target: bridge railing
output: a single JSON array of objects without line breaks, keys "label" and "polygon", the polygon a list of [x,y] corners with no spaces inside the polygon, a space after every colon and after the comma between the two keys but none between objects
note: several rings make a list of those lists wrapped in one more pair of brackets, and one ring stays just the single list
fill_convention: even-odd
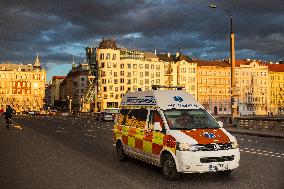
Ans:
[{"label": "bridge railing", "polygon": [[241,118],[235,118],[237,125],[238,128],[250,129],[261,130],[273,131],[280,132],[284,132],[284,117],[243,117],[245,118],[239,117]]}]

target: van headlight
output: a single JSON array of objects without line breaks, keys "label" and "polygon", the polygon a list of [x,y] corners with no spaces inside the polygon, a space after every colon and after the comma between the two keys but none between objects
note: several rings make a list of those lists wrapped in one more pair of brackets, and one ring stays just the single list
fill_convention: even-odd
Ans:
[{"label": "van headlight", "polygon": [[233,141],[231,144],[233,149],[237,149],[238,148],[238,144],[237,141]]},{"label": "van headlight", "polygon": [[177,150],[182,151],[197,151],[198,149],[196,145],[195,144],[183,143],[177,143]]}]

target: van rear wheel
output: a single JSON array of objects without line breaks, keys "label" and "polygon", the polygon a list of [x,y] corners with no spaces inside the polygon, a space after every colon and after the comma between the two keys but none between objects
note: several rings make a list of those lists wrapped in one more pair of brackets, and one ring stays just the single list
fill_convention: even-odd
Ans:
[{"label": "van rear wheel", "polygon": [[162,172],[165,178],[171,180],[175,180],[179,177],[179,173],[177,171],[175,162],[173,158],[170,154],[165,154],[162,159]]},{"label": "van rear wheel", "polygon": [[121,142],[119,140],[116,144],[116,150],[117,156],[120,161],[124,161],[127,160],[128,157],[124,152],[123,146]]}]

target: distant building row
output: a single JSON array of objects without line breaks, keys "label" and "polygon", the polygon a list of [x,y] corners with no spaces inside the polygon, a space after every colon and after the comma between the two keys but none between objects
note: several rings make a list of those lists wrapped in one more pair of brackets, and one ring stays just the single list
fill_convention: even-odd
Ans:
[{"label": "distant building row", "polygon": [[[57,95],[56,100],[65,102],[65,106],[70,106],[77,111],[87,110],[100,111],[106,108],[119,107],[121,99],[127,91],[136,91],[139,87],[143,90],[150,90],[152,85],[183,86],[185,90],[189,92],[213,114],[231,114],[230,99],[230,65],[226,60],[216,61],[194,60],[180,53],[172,54],[159,54],[150,52],[136,51],[123,48],[118,48],[113,40],[103,40],[97,48],[86,48],[87,59],[87,63],[72,67],[72,69],[65,78],[60,78],[54,77],[52,83],[56,83],[56,80],[61,80],[61,84],[57,83]],[[249,60],[244,60],[236,61],[236,84],[238,95],[238,113],[242,115],[254,114],[258,115],[277,114],[284,114],[284,64],[267,64],[259,61]]]}]

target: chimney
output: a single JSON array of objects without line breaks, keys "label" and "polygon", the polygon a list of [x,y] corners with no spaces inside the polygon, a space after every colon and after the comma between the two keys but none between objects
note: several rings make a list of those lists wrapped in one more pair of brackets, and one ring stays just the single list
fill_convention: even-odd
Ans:
[{"label": "chimney", "polygon": [[157,55],[157,50],[154,51],[155,55]]},{"label": "chimney", "polygon": [[170,56],[170,52],[168,52],[168,56],[170,59],[171,54]]}]

